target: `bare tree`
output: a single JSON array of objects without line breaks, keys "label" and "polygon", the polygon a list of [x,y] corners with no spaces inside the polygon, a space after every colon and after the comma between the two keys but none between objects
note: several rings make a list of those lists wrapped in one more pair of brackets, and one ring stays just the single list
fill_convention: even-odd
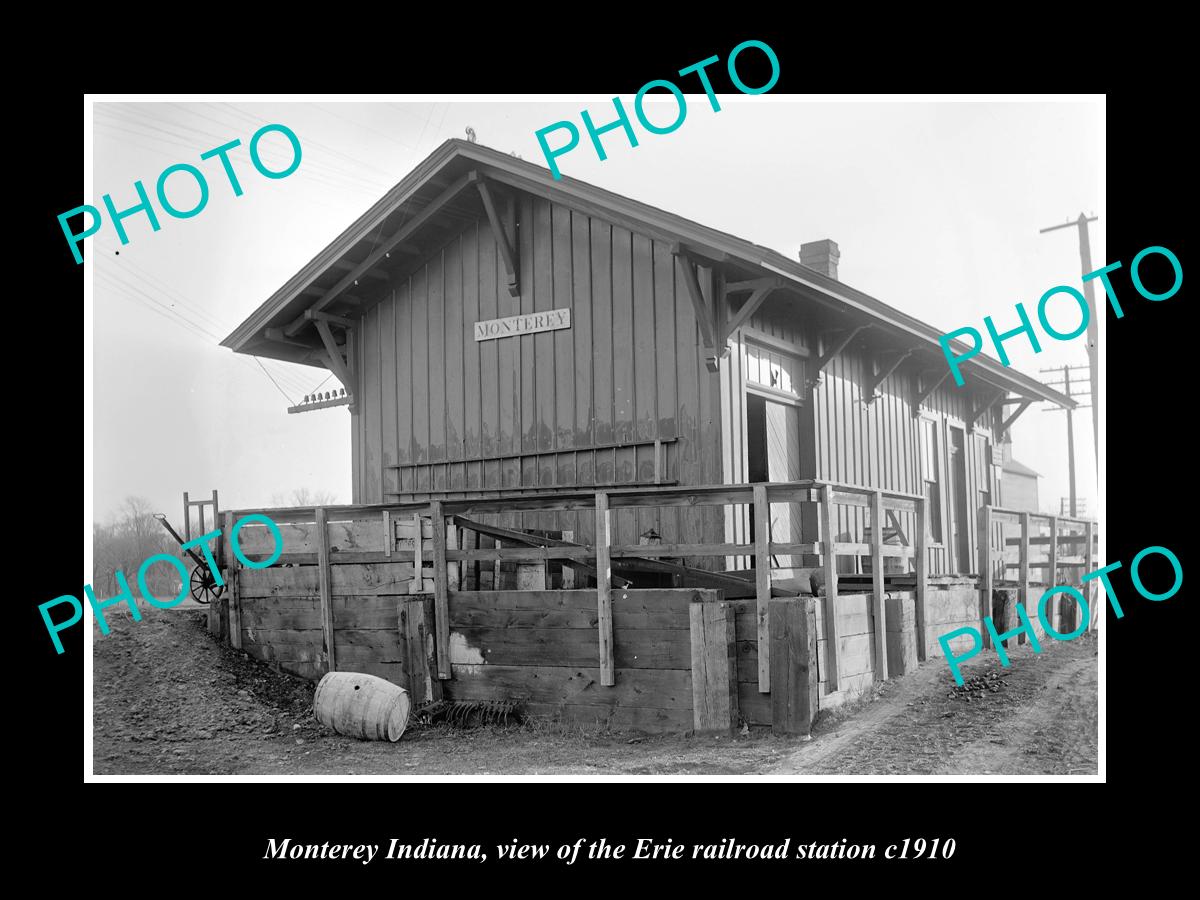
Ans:
[{"label": "bare tree", "polygon": [[150,548],[161,543],[157,537],[161,532],[153,517],[153,507],[146,498],[139,496],[127,496],[121,507],[123,528],[132,538],[135,551],[148,549],[146,556],[159,551]]},{"label": "bare tree", "polygon": [[[115,595],[118,589],[116,575],[118,571],[123,573],[132,590],[137,591],[136,576],[141,565],[149,557],[162,553],[178,556],[181,550],[161,528],[155,520],[150,502],[143,497],[128,496],[108,525],[96,523],[93,529],[93,589],[102,592],[107,596]],[[148,570],[147,584],[156,593],[176,590],[178,586],[178,571],[164,562]]]},{"label": "bare tree", "polygon": [[307,488],[299,488],[294,490],[288,495],[277,493],[273,494],[271,500],[272,505],[276,507],[309,507],[333,505],[337,503],[337,497],[333,492],[321,490],[311,490]]}]

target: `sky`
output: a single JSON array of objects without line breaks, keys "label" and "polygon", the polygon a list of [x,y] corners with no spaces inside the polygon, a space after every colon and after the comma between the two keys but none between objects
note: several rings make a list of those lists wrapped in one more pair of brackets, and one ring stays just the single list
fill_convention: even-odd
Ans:
[{"label": "sky", "polygon": [[[351,501],[350,424],[345,407],[288,416],[285,409],[327,378],[326,370],[240,356],[217,343],[442,142],[474,129],[478,142],[544,165],[535,131],[588,109],[598,125],[611,119],[611,98],[586,96],[551,100],[422,98],[392,102],[96,102],[93,107],[93,189],[81,202],[101,207],[106,193],[119,211],[138,203],[133,182],[140,179],[152,195],[159,173],[172,164],[191,163],[205,173],[211,194],[203,211],[185,220],[159,213],[159,232],[139,213],[124,220],[129,243],[122,245],[109,219],[84,248],[94,261],[93,500],[95,518],[106,522],[128,495],[140,495],[178,521],[184,490],[198,497],[219,489],[222,509],[266,506],[297,489],[328,492],[343,504]],[[600,161],[586,141],[556,161],[563,173],[797,257],[801,243],[829,237],[839,243],[839,280],[945,331],[993,318],[1002,330],[1019,324],[1014,304],[1022,301],[1033,318],[1040,295],[1055,285],[1081,286],[1077,230],[1038,231],[1084,213],[1100,216],[1090,229],[1093,269],[1106,264],[1102,100],[990,102],[849,102],[776,95],[721,96],[717,113],[702,94],[689,96],[685,122],[670,135],[639,134],[639,147],[631,148],[618,131],[606,136],[607,161]],[[1067,493],[1066,414],[1038,403],[1013,425],[1014,456],[1040,473],[1043,510]],[[258,127],[285,124],[299,136],[303,154],[299,169],[283,179],[263,178],[251,165],[246,145]],[[1046,382],[1062,378],[1038,370],[1087,363],[1084,338],[1058,343],[1044,338],[1038,355],[1024,338],[1006,343],[1013,367]],[[1096,499],[1091,409],[1074,413],[1078,492],[1093,513]],[[229,154],[244,192],[234,196],[217,160],[200,161],[200,154],[235,139],[243,143]],[[292,158],[286,138],[272,133],[259,144],[265,166],[282,170]],[[180,210],[195,206],[199,190],[186,174],[169,180],[168,197]],[[1051,323],[1068,332],[1079,320],[1066,303],[1050,312]],[[675,116],[674,102],[646,104],[651,121],[667,123]]]}]

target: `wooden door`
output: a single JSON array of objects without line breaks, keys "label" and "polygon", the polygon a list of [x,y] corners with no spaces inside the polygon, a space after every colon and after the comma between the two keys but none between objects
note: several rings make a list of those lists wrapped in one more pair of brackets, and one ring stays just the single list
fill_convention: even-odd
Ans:
[{"label": "wooden door", "polygon": [[[771,482],[800,481],[800,435],[799,410],[795,405],[765,400],[765,423],[768,477]],[[778,543],[798,543],[802,541],[800,503],[773,503],[771,507],[771,540]],[[774,562],[777,568],[792,568],[802,565],[799,555],[778,556]],[[816,536],[810,536],[808,540],[816,540]]]},{"label": "wooden door", "polygon": [[950,483],[951,488],[950,507],[950,529],[954,555],[952,563],[955,572],[962,574],[972,571],[973,564],[969,538],[969,498],[967,486],[965,436],[964,431],[961,427],[950,426],[948,430],[950,439],[948,443]]}]

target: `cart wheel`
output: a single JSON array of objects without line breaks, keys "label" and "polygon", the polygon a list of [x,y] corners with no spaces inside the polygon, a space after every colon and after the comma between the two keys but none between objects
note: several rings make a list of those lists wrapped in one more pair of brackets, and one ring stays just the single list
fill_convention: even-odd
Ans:
[{"label": "cart wheel", "polygon": [[196,567],[192,572],[190,579],[190,592],[193,599],[198,603],[207,604],[213,599],[219,598],[224,591],[224,586],[216,584],[213,574],[207,567]]}]

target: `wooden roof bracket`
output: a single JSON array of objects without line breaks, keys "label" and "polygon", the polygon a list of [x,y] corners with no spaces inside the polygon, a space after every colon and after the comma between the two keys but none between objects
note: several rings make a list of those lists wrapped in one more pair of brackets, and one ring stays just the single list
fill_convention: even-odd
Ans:
[{"label": "wooden roof bracket", "polygon": [[836,341],[809,369],[807,376],[808,389],[811,390],[823,383],[823,371],[827,365],[843,352],[855,337],[865,330],[872,328],[872,324],[863,324],[841,331],[831,332],[840,336]]},{"label": "wooden roof bracket", "polygon": [[893,357],[891,362],[885,365],[881,365],[880,371],[871,378],[868,384],[864,386],[864,402],[869,405],[873,400],[882,396],[878,388],[903,362],[915,352],[917,348],[882,355],[876,362],[882,364],[883,359],[889,356]]},{"label": "wooden roof bracket", "polygon": [[1028,398],[1018,398],[1015,402],[1019,403],[1018,408],[1001,422],[998,433],[1001,435],[1005,434],[1018,417],[1024,413],[1035,401]]},{"label": "wooden roof bracket", "polygon": [[720,358],[728,353],[728,346],[723,340],[718,344],[717,337],[718,329],[714,310],[704,296],[699,283],[696,263],[680,244],[672,244],[671,250],[682,270],[684,279],[697,321],[704,350],[704,359],[706,368],[710,373],[719,371]]},{"label": "wooden roof bracket", "polygon": [[948,366],[937,370],[931,370],[941,373],[939,377],[925,388],[921,388],[921,375],[925,373],[918,373],[917,380],[917,392],[913,402],[913,415],[918,416],[922,405],[929,397],[951,374]]},{"label": "wooden roof bracket", "polygon": [[305,318],[314,321],[322,321],[328,323],[336,324],[348,329],[355,326],[355,321],[347,318],[310,309],[304,311]]},{"label": "wooden roof bracket", "polygon": [[[315,324],[327,351],[323,358],[327,366],[341,382],[350,398],[349,408],[352,413],[356,411],[354,392],[356,385],[355,375],[350,366],[347,359],[343,358],[340,348],[334,339],[329,323],[322,319],[316,319]],[[350,329],[347,329],[347,349],[351,341]]]},{"label": "wooden roof bracket", "polygon": [[486,178],[480,177],[476,183],[494,236],[505,266],[508,278],[508,288],[510,295],[515,297],[520,295],[518,260],[513,251],[513,244],[498,215]]},{"label": "wooden roof bracket", "polygon": [[771,277],[742,282],[734,282],[725,284],[725,297],[730,294],[748,290],[752,291],[751,295],[742,305],[720,332],[719,343],[725,347],[730,336],[747,322],[752,315],[758,310],[773,291],[782,286],[779,277]]},{"label": "wooden roof bracket", "polygon": [[1002,388],[978,407],[973,407],[970,414],[970,425],[973,426],[1007,394],[1007,389]]},{"label": "wooden roof bracket", "polygon": [[264,337],[269,341],[302,348],[309,350],[315,349],[312,344],[289,338],[284,333],[282,328],[267,327],[264,331]]}]

